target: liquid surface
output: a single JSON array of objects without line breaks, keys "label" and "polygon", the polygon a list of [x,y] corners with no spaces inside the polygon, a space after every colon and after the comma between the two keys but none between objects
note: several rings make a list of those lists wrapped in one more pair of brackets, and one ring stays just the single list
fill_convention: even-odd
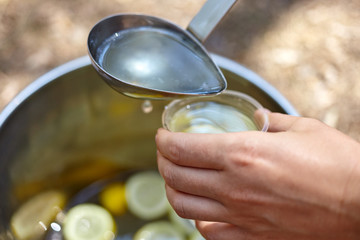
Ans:
[{"label": "liquid surface", "polygon": [[131,84],[148,88],[169,92],[192,93],[214,93],[223,90],[218,78],[219,74],[216,67],[207,58],[203,52],[193,44],[188,42],[183,43],[181,38],[173,33],[154,28],[142,27],[123,31],[115,34],[104,42],[102,46],[99,48],[97,56],[99,64],[110,74],[118,79]]},{"label": "liquid surface", "polygon": [[247,116],[234,107],[210,101],[208,102],[198,102],[184,107],[177,111],[172,118],[169,124],[170,131],[180,132],[203,133],[215,133],[236,132],[252,130],[258,130],[254,122]]}]

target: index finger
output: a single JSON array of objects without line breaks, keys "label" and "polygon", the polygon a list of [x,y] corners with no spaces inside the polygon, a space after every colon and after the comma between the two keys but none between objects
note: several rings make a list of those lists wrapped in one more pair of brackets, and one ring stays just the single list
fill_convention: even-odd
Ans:
[{"label": "index finger", "polygon": [[156,136],[156,142],[158,150],[164,157],[176,164],[184,166],[219,170],[223,169],[224,163],[224,156],[223,152],[226,151],[224,141],[226,137],[225,134],[202,134],[192,133],[170,132],[164,129],[159,129]]}]

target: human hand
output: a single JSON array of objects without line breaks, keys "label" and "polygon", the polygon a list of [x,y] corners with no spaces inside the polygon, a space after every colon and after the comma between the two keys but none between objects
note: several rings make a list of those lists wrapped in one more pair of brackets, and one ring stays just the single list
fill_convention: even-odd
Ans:
[{"label": "human hand", "polygon": [[200,220],[196,222],[199,230],[207,239],[293,239],[327,239],[360,239],[360,144],[336,130],[316,120],[285,115],[277,113],[269,113],[270,126],[268,132],[253,131],[236,133],[211,134],[172,133],[163,129],[159,129],[156,139],[158,150],[158,168],[165,180],[168,199],[175,210],[181,217]]}]

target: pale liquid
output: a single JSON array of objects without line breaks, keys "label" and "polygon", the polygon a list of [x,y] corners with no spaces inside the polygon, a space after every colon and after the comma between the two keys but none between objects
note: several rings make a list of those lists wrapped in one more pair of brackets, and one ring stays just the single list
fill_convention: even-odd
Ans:
[{"label": "pale liquid", "polygon": [[169,128],[173,131],[178,132],[205,133],[217,133],[236,132],[252,130],[259,130],[253,120],[234,107],[214,102],[198,102],[186,106],[177,111],[173,116],[169,124]]},{"label": "pale liquid", "polygon": [[104,42],[104,43],[99,49],[97,58],[100,65],[109,73],[115,77],[131,84],[148,88],[164,91],[191,93],[196,93],[217,92],[222,89],[216,76],[216,68],[211,66],[206,58],[199,57],[195,52],[195,48],[192,44],[186,45],[181,43],[179,37],[173,33],[164,30],[153,28],[143,27],[123,31],[115,34]]},{"label": "pale liquid", "polygon": [[[68,207],[72,207],[78,204],[87,203],[92,203],[97,204],[101,206],[99,202],[99,195],[104,188],[109,184],[119,182],[119,183],[124,182],[133,174],[137,173],[137,171],[128,171],[120,174],[113,179],[103,179],[93,183],[81,190],[69,199]],[[164,220],[170,222],[172,221],[167,214],[156,219],[150,220],[144,220],[137,217],[128,210],[122,215],[118,216],[113,216],[116,224],[116,235],[114,240],[132,240],[134,233],[147,223],[155,221]],[[53,222],[48,229],[46,234],[43,240],[68,240],[63,237],[62,229],[62,224],[58,222]]]}]

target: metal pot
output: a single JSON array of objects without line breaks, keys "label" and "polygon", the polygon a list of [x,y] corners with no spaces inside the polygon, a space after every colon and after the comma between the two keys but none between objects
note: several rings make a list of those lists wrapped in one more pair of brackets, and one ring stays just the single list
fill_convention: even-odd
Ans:
[{"label": "metal pot", "polygon": [[[153,101],[153,111],[147,114],[142,111],[141,106],[143,101],[126,97],[109,88],[100,78],[90,64],[87,56],[67,63],[49,72],[33,82],[10,102],[0,115],[0,239],[12,239],[9,230],[9,220],[13,212],[21,201],[42,190],[50,187],[63,185],[70,186],[88,181],[92,178],[100,177],[116,169],[151,168],[156,167],[156,153],[154,139],[157,128],[161,127],[161,113],[168,102],[162,101]],[[217,55],[211,55],[215,61],[222,70],[228,82],[228,88],[246,93],[258,100],[263,106],[273,111],[296,115],[296,111],[292,106],[277,90],[256,74],[235,62]],[[70,177],[63,177],[66,171],[74,172]],[[83,178],[76,174],[87,172]]]}]

